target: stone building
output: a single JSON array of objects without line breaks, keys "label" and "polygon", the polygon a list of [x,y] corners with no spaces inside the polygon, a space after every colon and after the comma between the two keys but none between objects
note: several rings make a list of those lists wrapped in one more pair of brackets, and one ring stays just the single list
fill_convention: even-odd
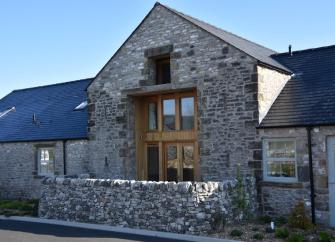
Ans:
[{"label": "stone building", "polygon": [[85,107],[87,101],[86,88],[93,79],[86,79],[77,81],[65,83],[13,91],[0,101],[0,194],[0,198],[38,198],[40,195],[40,190],[42,178],[55,175],[75,175],[84,173],[88,173],[87,110]]},{"label": "stone building", "polygon": [[[82,120],[74,121],[87,124],[87,130],[79,141],[66,141],[67,155],[72,156],[66,159],[66,172],[63,171],[62,141],[54,142],[55,150],[60,149],[60,166],[58,174],[78,174],[87,173],[92,177],[102,178],[177,181],[219,181],[235,177],[238,170],[245,176],[255,176],[258,184],[257,192],[260,212],[271,215],[286,214],[298,201],[303,201],[310,207],[318,222],[327,223],[335,220],[335,211],[330,204],[335,204],[335,198],[329,196],[332,185],[335,134],[334,117],[335,46],[279,54],[274,51],[177,11],[161,4],[157,3],[133,32],[91,82],[87,80],[87,107],[82,110]],[[34,163],[35,139],[19,143],[9,143],[4,140],[0,146],[0,168],[2,172],[8,170],[8,161],[21,161],[7,179],[0,178],[0,192],[9,187],[23,187],[34,183],[34,175],[25,168],[26,173],[21,180],[17,178],[20,173],[19,167]],[[26,161],[8,153],[20,149],[32,154]],[[12,105],[17,110],[0,117],[0,138],[2,133],[2,123],[12,115],[20,114],[18,108]],[[4,104],[6,97],[0,103],[2,109],[12,107]],[[40,133],[37,125],[33,133]],[[69,134],[76,129],[68,129]],[[30,195],[17,193],[17,196]],[[30,119],[35,112],[30,112]],[[65,140],[52,138],[48,140]]]}]

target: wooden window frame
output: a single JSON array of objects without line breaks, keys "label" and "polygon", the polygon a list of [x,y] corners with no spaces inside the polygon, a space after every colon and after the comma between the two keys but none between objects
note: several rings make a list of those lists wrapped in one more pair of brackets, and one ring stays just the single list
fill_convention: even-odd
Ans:
[{"label": "wooden window frame", "polygon": [[[159,180],[165,181],[167,177],[166,172],[166,159],[165,148],[167,144],[178,144],[178,153],[180,160],[182,160],[182,146],[186,144],[194,145],[194,181],[200,181],[199,147],[198,142],[198,122],[197,99],[196,90],[192,90],[190,91],[178,92],[163,94],[159,94],[148,96],[138,98],[135,103],[135,112],[137,116],[136,121],[136,153],[137,159],[138,179],[148,180],[147,171],[148,170],[147,163],[147,146],[152,144],[159,145]],[[194,97],[194,122],[193,129],[181,130],[181,98],[185,97]],[[175,130],[163,130],[163,100],[167,99],[175,99],[175,109],[176,113],[175,118]],[[149,130],[148,117],[148,108],[150,102],[156,102],[157,106],[157,130]],[[147,113],[145,114],[143,119],[143,112]]]}]

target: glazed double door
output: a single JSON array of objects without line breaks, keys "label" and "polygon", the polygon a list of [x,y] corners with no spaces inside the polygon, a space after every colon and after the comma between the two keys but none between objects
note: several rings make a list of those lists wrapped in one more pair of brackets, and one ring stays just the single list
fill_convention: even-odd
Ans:
[{"label": "glazed double door", "polygon": [[196,180],[197,173],[196,160],[198,156],[197,147],[197,143],[185,143],[181,142],[177,143],[169,142],[163,142],[162,144],[156,143],[151,143],[147,144],[147,153],[146,157],[147,163],[147,179],[153,181],[163,180],[168,181],[192,181]]}]

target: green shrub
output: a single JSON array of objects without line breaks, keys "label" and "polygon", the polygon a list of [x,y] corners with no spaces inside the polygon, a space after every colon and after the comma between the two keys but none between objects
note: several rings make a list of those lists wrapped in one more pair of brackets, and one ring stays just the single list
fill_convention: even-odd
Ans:
[{"label": "green shrub", "polygon": [[2,214],[6,216],[12,216],[16,215],[20,216],[25,215],[37,216],[38,208],[38,200],[0,200],[0,214]]},{"label": "green shrub", "polygon": [[303,242],[304,240],[304,236],[299,234],[294,234],[290,236],[286,241],[287,242]]},{"label": "green shrub", "polygon": [[239,237],[244,233],[242,231],[237,229],[233,229],[230,233],[231,236],[234,237]]},{"label": "green shrub", "polygon": [[283,227],[284,228],[277,228],[275,231],[275,236],[276,238],[280,238],[284,239],[288,237],[289,236],[289,232],[287,228]]},{"label": "green shrub", "polygon": [[335,237],[331,235],[327,232],[326,231],[322,231],[319,233],[319,237],[318,241],[321,242],[335,242]]},{"label": "green shrub", "polygon": [[277,225],[279,227],[288,223],[288,219],[286,217],[280,216],[282,217],[277,217],[275,220],[276,227]]},{"label": "green shrub", "polygon": [[313,227],[311,220],[306,214],[305,206],[303,202],[300,202],[293,208],[289,216],[288,222],[291,227],[296,228],[307,230],[312,229]]},{"label": "green shrub", "polygon": [[273,219],[269,216],[260,216],[259,218],[258,216],[258,221],[263,224],[267,224],[271,222],[272,220]]},{"label": "green shrub", "polygon": [[264,239],[264,235],[260,233],[257,233],[253,235],[253,239],[258,240],[263,240]]}]

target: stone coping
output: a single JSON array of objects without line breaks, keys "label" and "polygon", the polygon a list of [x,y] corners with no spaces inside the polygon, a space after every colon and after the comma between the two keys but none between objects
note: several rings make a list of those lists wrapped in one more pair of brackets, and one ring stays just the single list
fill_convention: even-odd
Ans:
[{"label": "stone coping", "polygon": [[[72,178],[55,177],[51,178],[45,178],[42,183],[46,185],[51,185],[53,184],[78,186],[87,187],[107,187],[130,188],[133,190],[144,190],[177,191],[181,193],[203,192],[224,191],[228,188],[235,185],[237,183],[237,179],[226,180],[221,182],[214,182],[210,181],[206,182],[177,182],[157,181],[159,182],[153,181],[127,180],[111,179],[92,179]],[[252,179],[254,178],[248,177],[244,179]]]}]

